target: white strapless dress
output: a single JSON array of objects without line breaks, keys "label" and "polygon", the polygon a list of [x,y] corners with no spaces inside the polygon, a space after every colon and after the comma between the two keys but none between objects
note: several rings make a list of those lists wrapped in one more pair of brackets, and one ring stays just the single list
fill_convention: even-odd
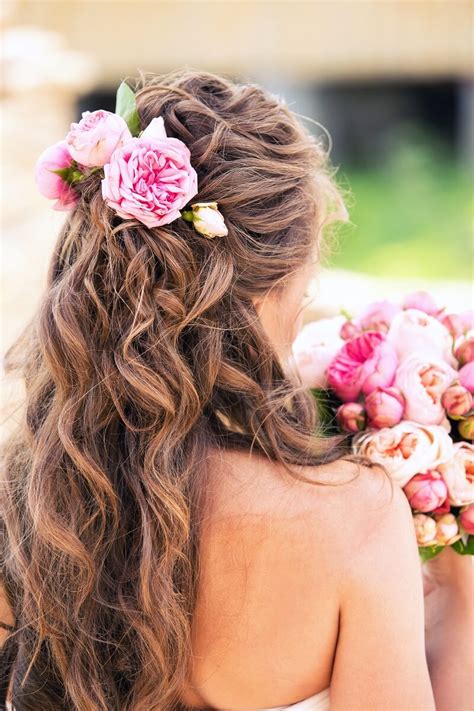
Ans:
[{"label": "white strapless dress", "polygon": [[245,711],[330,711],[330,705],[329,700],[330,692],[330,686],[318,693],[291,705],[265,708],[251,709]]}]

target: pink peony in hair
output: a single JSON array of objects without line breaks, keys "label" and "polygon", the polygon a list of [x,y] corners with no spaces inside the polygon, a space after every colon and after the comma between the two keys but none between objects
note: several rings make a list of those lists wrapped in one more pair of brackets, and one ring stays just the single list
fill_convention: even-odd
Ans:
[{"label": "pink peony in hair", "polygon": [[163,118],[154,118],[139,138],[133,138],[112,154],[110,161],[104,167],[104,178],[102,182],[102,192],[105,202],[124,218],[137,219],[148,227],[155,227],[167,224],[181,216],[181,210],[197,192],[197,175],[190,162],[190,152],[186,145],[178,139],[166,136]]}]

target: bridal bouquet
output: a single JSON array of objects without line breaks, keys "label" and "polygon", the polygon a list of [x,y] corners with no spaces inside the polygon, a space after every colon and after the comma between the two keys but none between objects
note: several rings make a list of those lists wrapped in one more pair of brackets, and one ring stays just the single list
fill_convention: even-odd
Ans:
[{"label": "bridal bouquet", "polygon": [[439,308],[427,292],[417,292],[406,297],[401,304],[385,301],[372,303],[354,317],[345,312],[339,316],[310,323],[303,328],[293,346],[295,364],[303,383],[314,392],[323,419],[330,429],[352,433],[351,445],[353,452],[385,466],[396,483],[403,488],[411,505],[420,555],[425,560],[437,554],[446,546],[452,546],[458,553],[474,555],[474,357],[474,312],[451,313]]}]

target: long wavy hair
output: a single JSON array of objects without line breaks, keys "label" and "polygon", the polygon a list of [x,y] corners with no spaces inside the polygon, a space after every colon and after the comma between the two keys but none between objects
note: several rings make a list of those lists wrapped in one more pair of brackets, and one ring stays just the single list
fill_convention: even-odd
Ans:
[{"label": "long wavy hair", "polygon": [[253,303],[257,297],[284,286],[285,280],[323,247],[322,229],[345,212],[326,150],[282,100],[253,83],[239,83],[212,73],[184,70],[161,76],[141,74],[134,87],[142,126],[162,115],[168,135],[180,138],[189,148],[200,186],[196,201],[218,201],[229,229],[227,237],[206,240],[182,219],[152,230],[133,220],[122,220],[103,203],[98,172],[82,181],[79,204],[66,217],[52,255],[47,287],[37,314],[6,356],[7,369],[21,376],[26,392],[24,415],[5,446],[0,505],[1,578],[17,620],[3,652],[5,685],[10,678],[14,711],[165,711],[181,708],[178,695],[190,671],[190,630],[199,572],[198,548],[207,452],[223,448],[254,449],[301,477],[297,465],[315,465],[348,456],[345,438],[321,432],[313,399],[286,374],[263,329]]}]

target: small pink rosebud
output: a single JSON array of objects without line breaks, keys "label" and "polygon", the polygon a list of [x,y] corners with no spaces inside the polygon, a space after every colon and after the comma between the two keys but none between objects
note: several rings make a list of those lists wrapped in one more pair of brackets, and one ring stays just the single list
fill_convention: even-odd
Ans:
[{"label": "small pink rosebud", "polygon": [[474,362],[474,337],[469,337],[464,340],[457,346],[455,351],[455,355],[461,367],[470,362]]},{"label": "small pink rosebud", "polygon": [[339,335],[344,340],[349,341],[356,337],[360,335],[361,329],[354,322],[350,320],[346,320],[341,327]]},{"label": "small pink rosebud", "polygon": [[442,545],[449,545],[453,543],[461,537],[457,520],[455,516],[451,513],[447,513],[436,517],[436,542]]},{"label": "small pink rosebud", "polygon": [[436,533],[437,527],[434,519],[422,513],[418,513],[413,516],[413,518],[418,546],[426,546],[436,544]]},{"label": "small pink rosebud", "polygon": [[460,382],[470,393],[474,393],[474,362],[469,362],[463,365],[459,371],[459,378]]},{"label": "small pink rosebud", "polygon": [[390,427],[397,424],[402,418],[404,407],[404,399],[400,391],[394,387],[378,387],[365,397],[365,406],[370,426],[377,428]]},{"label": "small pink rosebud", "polygon": [[366,414],[364,408],[360,403],[354,402],[347,402],[339,407],[336,413],[336,417],[339,427],[343,430],[348,432],[355,433],[365,429],[366,423]]},{"label": "small pink rosebud", "polygon": [[442,404],[445,409],[447,414],[452,417],[460,417],[466,415],[471,410],[473,402],[472,396],[468,390],[461,385],[452,385],[442,394]]},{"label": "small pink rosebud", "polygon": [[441,475],[438,471],[434,470],[421,474],[416,475],[405,485],[404,490],[412,509],[422,512],[429,512],[443,505],[446,500],[448,493],[447,487]]},{"label": "small pink rosebud", "polygon": [[195,229],[201,234],[209,238],[220,236],[225,236],[229,233],[223,216],[217,207],[218,202],[211,202],[195,203],[191,205],[192,215],[192,221]]},{"label": "small pink rosebud", "polygon": [[68,149],[66,142],[63,140],[45,149],[39,157],[35,167],[35,179],[39,192],[47,198],[56,200],[52,208],[61,211],[69,210],[77,203],[78,197],[67,181],[56,172],[70,169],[73,163],[73,159]]},{"label": "small pink rosebud", "polygon": [[453,338],[456,338],[460,336],[464,333],[464,324],[462,318],[458,314],[452,313],[444,314],[438,316],[438,320],[445,326]]},{"label": "small pink rosebud", "polygon": [[434,317],[440,310],[432,296],[427,291],[416,291],[406,296],[403,301],[402,306],[403,310],[412,309],[416,309]]},{"label": "small pink rosebud", "polygon": [[462,420],[458,423],[458,430],[461,437],[466,440],[470,441],[474,440],[474,416],[470,416]]},{"label": "small pink rosebud", "polygon": [[461,508],[459,516],[459,520],[461,524],[465,531],[471,535],[474,535],[474,504],[470,504]]}]

